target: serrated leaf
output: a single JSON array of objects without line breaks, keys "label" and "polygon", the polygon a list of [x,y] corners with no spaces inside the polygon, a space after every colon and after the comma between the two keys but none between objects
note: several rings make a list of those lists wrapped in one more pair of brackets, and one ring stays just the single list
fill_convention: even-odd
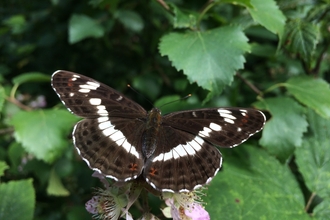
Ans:
[{"label": "serrated leaf", "polygon": [[[320,1],[318,4],[314,4],[313,6],[315,6],[308,9],[309,10],[307,16],[305,17],[306,21],[318,23],[320,24],[322,20],[327,22],[328,18],[325,18],[324,15],[327,14],[330,8],[330,1],[328,0],[326,0],[321,3]],[[325,29],[324,31],[326,31]]]},{"label": "serrated leaf", "polygon": [[3,161],[0,161],[0,177],[4,175],[4,171],[10,167]]},{"label": "serrated leaf", "polygon": [[286,18],[276,4],[277,3],[273,0],[251,0],[250,2],[253,7],[249,7],[247,8],[249,11],[254,20],[259,23],[270,31],[280,36],[280,38],[283,34],[285,22]]},{"label": "serrated leaf", "polygon": [[15,130],[15,137],[18,142],[20,142],[27,152],[34,154],[37,158],[51,164],[55,160],[62,155],[64,148],[67,147],[67,138],[66,138],[74,123],[79,119],[65,110],[37,110],[39,111],[20,112],[12,117],[10,123],[14,126]]},{"label": "serrated leaf", "polygon": [[291,52],[296,53],[306,61],[310,61],[311,57],[315,51],[316,45],[318,41],[318,33],[319,35],[318,29],[316,25],[310,22],[305,21],[300,19],[295,19],[297,20],[292,20],[286,24],[285,29],[282,45],[289,49]]},{"label": "serrated leaf", "polygon": [[0,219],[20,220],[24,219],[25,220],[32,220],[33,218],[35,203],[35,194],[31,178],[30,180],[11,181],[7,183],[0,183],[0,193],[1,197],[0,202]]},{"label": "serrated leaf", "polygon": [[268,150],[271,154],[276,155],[280,160],[285,160],[293,154],[295,147],[301,146],[303,133],[307,130],[307,122],[304,115],[304,108],[298,104],[295,100],[285,97],[279,97],[277,98],[270,98],[254,104],[257,108],[268,111],[272,116],[267,122],[263,130],[262,137],[260,140],[260,144]]},{"label": "serrated leaf", "polygon": [[318,195],[323,198],[330,198],[330,186],[329,182],[330,178],[330,145],[329,141],[330,133],[330,119],[326,120],[315,113],[310,109],[307,116],[310,126],[310,132],[306,136],[303,141],[302,146],[297,148],[295,152],[296,157],[296,161],[301,174],[304,177],[305,183],[310,190]]},{"label": "serrated leaf", "polygon": [[50,80],[50,76],[39,72],[27,72],[29,73],[24,73],[18,76],[13,78],[12,82],[15,84],[21,84],[29,82],[49,82]]},{"label": "serrated leaf", "polygon": [[99,38],[103,36],[105,32],[104,28],[102,27],[98,21],[91,18],[85,15],[83,15],[73,14],[69,22],[69,40],[70,44],[73,44],[78,42],[84,39],[93,37],[94,38]]},{"label": "serrated leaf", "polygon": [[59,196],[67,196],[70,194],[68,190],[64,187],[61,181],[61,180],[57,174],[53,169],[51,172],[47,189],[47,193],[50,195]]},{"label": "serrated leaf", "polygon": [[133,11],[127,10],[117,10],[114,15],[126,28],[135,32],[139,32],[143,30],[144,26],[144,23],[142,17],[137,13]]},{"label": "serrated leaf", "polygon": [[188,32],[184,34],[178,33],[172,33],[162,37],[159,47],[161,55],[163,56],[167,55],[177,70],[182,70],[192,84],[195,82],[200,86],[207,90],[211,91],[212,95],[220,94],[224,87],[232,82],[236,70],[243,68],[243,64],[245,61],[243,54],[250,49],[249,45],[247,43],[247,39],[241,29],[235,26],[228,27],[223,27],[204,32]]},{"label": "serrated leaf", "polygon": [[289,92],[299,101],[305,105],[313,109],[324,118],[330,118],[330,88],[328,83],[322,79],[317,79],[312,77],[306,76],[300,76],[296,77],[291,77],[285,84],[285,85]]},{"label": "serrated leaf", "polygon": [[265,150],[259,149],[245,144],[234,149],[222,149],[224,160],[223,169],[212,181],[208,188],[206,201],[207,203],[206,210],[209,211],[211,219],[310,219],[308,215],[304,212],[304,198],[299,186],[294,176],[287,165],[280,164],[274,157],[269,155]]}]

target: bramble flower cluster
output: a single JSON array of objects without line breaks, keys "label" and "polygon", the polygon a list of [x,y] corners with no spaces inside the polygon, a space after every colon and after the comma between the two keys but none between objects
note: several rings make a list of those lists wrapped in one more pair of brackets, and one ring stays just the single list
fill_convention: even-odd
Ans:
[{"label": "bramble flower cluster", "polygon": [[[133,220],[133,218],[129,211],[132,205],[136,203],[140,208],[139,199],[141,196],[144,200],[148,200],[147,194],[143,193],[144,187],[133,182],[129,183],[123,183],[120,185],[117,183],[110,185],[103,175],[96,172],[92,176],[99,178],[106,189],[97,189],[94,196],[86,203],[86,209],[89,213],[93,214],[93,218],[98,219],[116,220],[120,218],[124,218],[127,220]],[[197,190],[192,192],[176,193],[159,193],[167,206],[161,210],[163,214],[166,218],[171,218],[174,220],[208,220],[210,219],[209,215],[202,205],[203,204]],[[149,212],[149,208],[142,205],[142,216],[138,219],[143,220],[158,220],[159,218]]]},{"label": "bramble flower cluster", "polygon": [[175,220],[208,220],[210,219],[209,215],[205,209],[203,208],[201,199],[199,195],[198,196],[198,191],[192,191],[194,192],[180,193],[164,193],[163,196],[165,198],[165,202],[168,207],[162,210],[165,217],[172,218]]}]

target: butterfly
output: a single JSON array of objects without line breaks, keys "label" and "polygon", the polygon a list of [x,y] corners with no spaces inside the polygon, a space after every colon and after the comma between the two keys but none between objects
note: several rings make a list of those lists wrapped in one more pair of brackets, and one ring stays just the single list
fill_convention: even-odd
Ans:
[{"label": "butterfly", "polygon": [[58,70],[52,76],[52,86],[64,105],[74,114],[84,118],[75,125],[72,135],[74,144],[79,154],[90,168],[116,181],[127,182],[141,177],[156,190],[163,192],[190,192],[210,182],[222,166],[222,155],[216,146],[227,148],[232,148],[244,142],[252,135],[263,129],[266,119],[261,111],[250,108],[207,108],[174,112],[163,116],[157,107],[148,112],[141,106],[114,89],[89,77],[68,71]]}]

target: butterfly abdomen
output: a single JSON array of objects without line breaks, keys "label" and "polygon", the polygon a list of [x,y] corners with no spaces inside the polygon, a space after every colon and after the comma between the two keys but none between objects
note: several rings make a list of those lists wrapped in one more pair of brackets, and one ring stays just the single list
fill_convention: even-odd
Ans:
[{"label": "butterfly abdomen", "polygon": [[160,109],[154,108],[147,114],[146,127],[145,132],[143,136],[143,143],[142,147],[143,155],[144,155],[146,159],[153,155],[154,152],[157,146],[157,138],[162,120]]}]

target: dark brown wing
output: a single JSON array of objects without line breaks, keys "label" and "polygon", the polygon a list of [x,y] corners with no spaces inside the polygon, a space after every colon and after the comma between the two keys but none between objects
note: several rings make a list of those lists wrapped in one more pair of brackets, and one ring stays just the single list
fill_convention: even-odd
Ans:
[{"label": "dark brown wing", "polygon": [[143,173],[146,180],[151,186],[160,191],[177,192],[187,192],[206,184],[215,176],[221,166],[222,160],[222,156],[218,149],[208,142],[197,136],[184,131],[178,130],[168,126],[161,126],[157,140],[157,147],[152,157],[146,162],[145,169]]},{"label": "dark brown wing", "polygon": [[76,73],[60,70],[52,74],[52,86],[65,106],[73,113],[81,117],[88,118],[96,118],[100,116],[107,116],[129,118],[145,117],[147,113],[145,109],[133,101],[122,94],[106,85],[88,77]]},{"label": "dark brown wing", "polygon": [[209,142],[221,147],[234,147],[246,141],[249,137],[262,130],[266,120],[264,114],[259,110],[248,108],[211,108],[207,109],[200,109],[176,112],[163,116],[163,124],[168,125],[176,129],[188,132],[194,135],[197,135]]},{"label": "dark brown wing", "polygon": [[97,119],[85,119],[77,123],[73,131],[74,143],[80,155],[90,168],[100,173],[117,181],[128,181],[137,178],[142,172],[144,161],[141,151],[141,138],[145,124],[138,120],[118,119],[109,118],[105,116]]},{"label": "dark brown wing", "polygon": [[140,119],[146,117],[146,111],[139,105],[126,97],[117,91],[95,80],[85,76],[71,72],[61,70],[54,73],[52,77],[52,86],[65,106],[73,113],[85,119],[76,124],[73,133],[74,144],[78,152],[89,167],[117,181],[127,181],[135,178],[141,174],[143,168],[144,162],[141,151],[141,137],[144,130],[145,123]]}]

